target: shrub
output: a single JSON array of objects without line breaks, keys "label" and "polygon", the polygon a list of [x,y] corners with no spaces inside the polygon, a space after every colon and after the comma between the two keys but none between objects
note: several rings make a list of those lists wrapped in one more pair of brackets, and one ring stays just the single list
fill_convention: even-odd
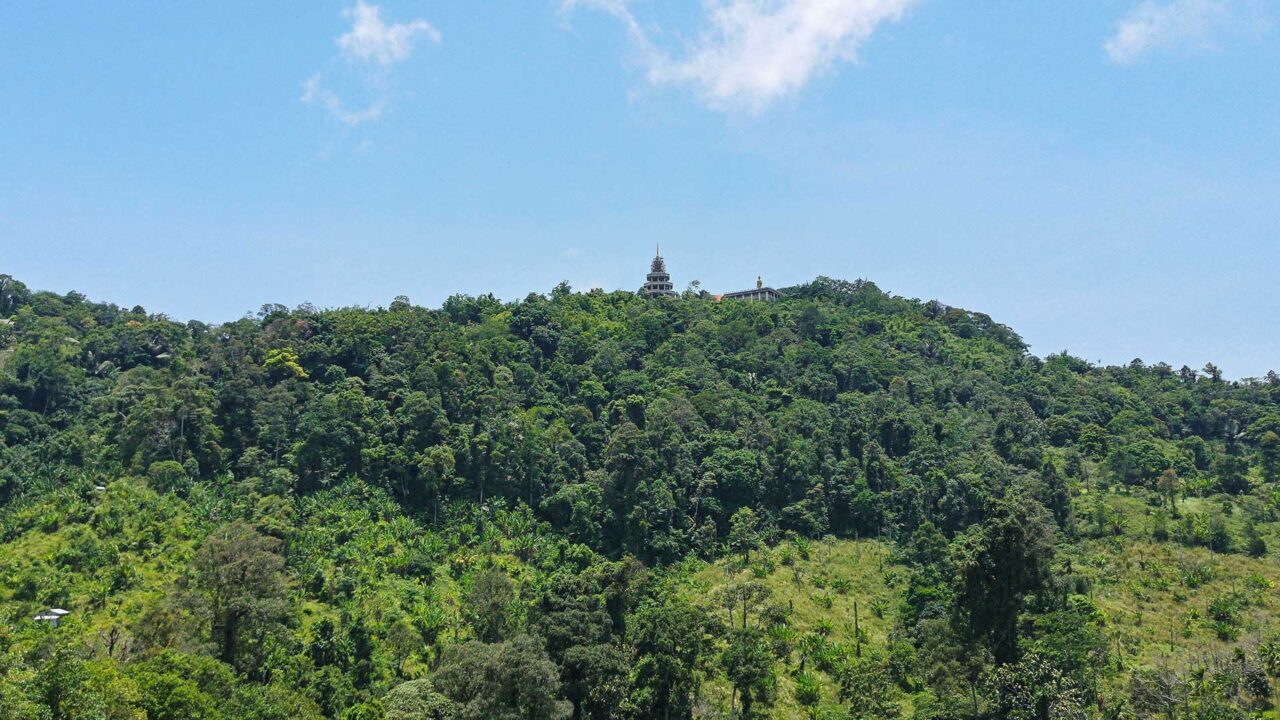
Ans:
[{"label": "shrub", "polygon": [[806,708],[811,708],[819,703],[821,699],[821,686],[816,676],[811,673],[806,672],[795,675],[795,699],[798,704]]},{"label": "shrub", "polygon": [[1212,580],[1215,574],[1212,567],[1208,564],[1192,560],[1184,563],[1181,569],[1181,576],[1183,584],[1190,589],[1195,589]]}]

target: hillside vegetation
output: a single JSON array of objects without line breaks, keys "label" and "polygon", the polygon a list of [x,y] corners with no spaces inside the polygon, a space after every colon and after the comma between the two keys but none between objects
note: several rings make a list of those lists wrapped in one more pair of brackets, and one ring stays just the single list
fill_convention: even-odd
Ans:
[{"label": "hillside vegetation", "polygon": [[[1014,332],[979,313],[888,295],[869,283],[817,279],[770,303],[717,302],[702,292],[649,301],[628,293],[574,293],[566,284],[516,303],[460,295],[431,310],[398,298],[385,309],[264,306],[259,314],[216,326],[39,291],[0,274],[0,420],[0,719],[609,719],[614,718],[1241,718],[1274,714],[1280,658],[1275,537],[1280,511],[1280,376],[1230,382],[1212,365],[1198,370],[1135,362],[1100,368],[1063,353],[1037,359]],[[71,611],[58,625],[32,619],[48,607]]]}]

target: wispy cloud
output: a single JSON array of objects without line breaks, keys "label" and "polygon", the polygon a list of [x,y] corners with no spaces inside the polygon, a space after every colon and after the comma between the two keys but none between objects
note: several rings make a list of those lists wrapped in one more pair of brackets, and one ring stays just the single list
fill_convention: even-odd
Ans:
[{"label": "wispy cloud", "polygon": [[442,40],[440,32],[425,20],[417,19],[400,23],[388,23],[382,19],[382,8],[360,1],[343,11],[343,16],[352,22],[351,29],[338,37],[336,41],[341,57],[347,61],[347,82],[356,84],[364,97],[372,94],[373,98],[361,107],[353,108],[336,92],[327,86],[324,73],[317,73],[303,82],[300,102],[324,108],[336,120],[346,126],[353,127],[379,119],[391,101],[387,75],[391,67],[410,58],[416,42],[421,38],[437,44]]},{"label": "wispy cloud", "polygon": [[380,118],[386,106],[386,97],[381,97],[365,108],[353,110],[347,107],[336,94],[321,85],[321,75],[317,73],[303,83],[303,92],[300,99],[303,103],[319,105],[329,111],[331,115],[341,123],[352,127]]},{"label": "wispy cloud", "polygon": [[1119,64],[1129,64],[1155,51],[1182,48],[1210,48],[1213,34],[1231,18],[1226,0],[1175,0],[1162,4],[1149,0],[1134,8],[1119,21],[1115,33],[1104,42],[1104,49],[1112,61]]},{"label": "wispy cloud", "polygon": [[654,85],[684,85],[692,87],[708,107],[759,113],[773,103],[802,89],[817,75],[843,62],[855,61],[859,50],[883,23],[900,20],[916,0],[705,0],[702,32],[679,59],[657,47],[632,12],[627,0],[563,0],[561,9],[567,12],[582,7],[598,9],[622,20],[641,50],[649,82]]},{"label": "wispy cloud", "polygon": [[353,29],[339,37],[337,43],[343,54],[351,58],[375,62],[386,67],[409,58],[416,38],[423,37],[437,44],[441,41],[441,33],[425,20],[419,19],[403,23],[387,24],[381,19],[381,7],[358,2],[355,7],[344,10],[344,16],[353,20]]}]

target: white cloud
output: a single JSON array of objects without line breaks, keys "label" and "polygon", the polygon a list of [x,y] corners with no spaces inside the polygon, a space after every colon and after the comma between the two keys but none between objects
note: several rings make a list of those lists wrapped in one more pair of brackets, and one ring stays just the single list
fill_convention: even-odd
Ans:
[{"label": "white cloud", "polygon": [[622,20],[642,49],[649,82],[655,85],[687,85],[693,87],[708,106],[719,109],[742,109],[756,114],[778,100],[802,89],[812,78],[841,62],[855,61],[859,50],[882,24],[901,19],[916,0],[705,0],[703,29],[684,57],[676,60],[653,45],[624,0],[563,0],[562,7],[566,11],[585,6],[609,13]]},{"label": "white cloud", "polygon": [[441,33],[425,20],[419,19],[403,23],[386,24],[381,17],[381,7],[374,5],[368,5],[361,1],[344,11],[344,16],[353,20],[353,28],[338,38],[337,43],[343,54],[351,58],[374,62],[386,66],[406,60],[411,54],[414,41],[421,35],[432,42],[440,43]]},{"label": "white cloud", "polygon": [[323,108],[340,123],[352,127],[380,119],[390,102],[389,75],[391,66],[406,60],[411,56],[415,42],[421,36],[434,43],[441,42],[441,33],[423,19],[389,24],[383,21],[381,7],[358,0],[355,6],[343,10],[343,16],[352,22],[351,29],[338,37],[336,41],[340,54],[353,63],[337,73],[339,87],[367,98],[372,96],[365,106],[354,108],[326,84],[324,73],[317,73],[303,82],[300,102]]},{"label": "white cloud", "polygon": [[1119,21],[1116,31],[1103,45],[1112,62],[1123,64],[1131,63],[1156,50],[1184,47],[1205,47],[1209,45],[1213,31],[1223,25],[1230,15],[1225,0],[1173,0],[1165,4],[1158,4],[1152,0],[1147,0],[1133,9]]},{"label": "white cloud", "polygon": [[380,118],[386,106],[386,97],[381,97],[366,108],[357,110],[348,109],[335,93],[322,86],[320,74],[316,74],[303,83],[303,93],[300,98],[303,103],[319,105],[329,111],[332,116],[343,124],[353,127]]}]

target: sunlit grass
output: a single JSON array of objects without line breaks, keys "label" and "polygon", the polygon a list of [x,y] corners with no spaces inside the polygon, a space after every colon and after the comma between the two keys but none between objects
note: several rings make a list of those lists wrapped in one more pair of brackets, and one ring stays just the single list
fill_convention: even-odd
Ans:
[{"label": "sunlit grass", "polygon": [[[789,608],[789,626],[800,636],[815,632],[825,632],[831,641],[850,647],[854,646],[854,611],[857,604],[858,626],[864,636],[863,649],[868,653],[884,649],[889,640],[905,579],[902,567],[891,564],[889,545],[875,541],[816,541],[809,543],[807,560],[797,546],[788,542],[765,552],[753,554],[750,566],[736,557],[703,566],[686,582],[686,597],[718,614],[727,623],[727,611],[716,602],[717,590],[738,583],[760,581],[770,592],[765,603]],[[798,652],[776,664],[778,684],[770,716],[780,718],[805,718],[803,708],[796,703],[792,673],[798,667]],[[721,676],[703,684],[702,700],[726,712],[730,704],[731,688]],[[837,704],[836,687],[820,672],[823,705]],[[749,622],[757,622],[756,615],[749,615]],[[733,621],[740,624],[740,614]]]}]

